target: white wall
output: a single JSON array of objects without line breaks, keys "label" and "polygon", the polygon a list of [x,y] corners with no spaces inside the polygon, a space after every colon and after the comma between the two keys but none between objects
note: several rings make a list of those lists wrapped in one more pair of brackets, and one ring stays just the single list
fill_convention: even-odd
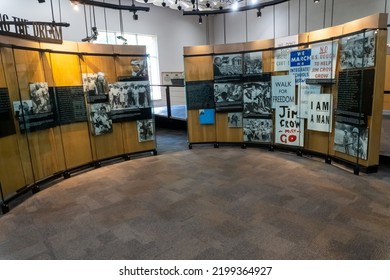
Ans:
[{"label": "white wall", "polygon": [[[215,44],[246,42],[246,37],[242,35],[248,33],[247,41],[250,41],[280,37],[316,30],[331,26],[332,16],[332,0],[322,0],[316,5],[313,0],[291,0],[288,2],[272,7],[263,8],[261,18],[257,18],[256,14],[257,10],[252,10],[245,12],[230,13],[225,15],[226,19],[226,25],[224,25],[223,15],[218,15],[214,17],[214,22]],[[334,0],[333,15],[333,25],[337,25],[367,16],[381,12],[385,12],[385,6],[386,0]],[[324,5],[326,1],[325,26],[324,23]],[[388,5],[386,13],[390,10],[390,0]],[[224,33],[226,37],[226,42],[224,42]],[[290,13],[290,21],[288,20]],[[276,24],[274,25],[274,19]]]},{"label": "white wall", "polygon": [[[123,11],[124,32],[157,35],[158,39],[160,63],[160,71],[183,71],[183,46],[202,45],[207,44],[206,28],[206,24],[199,25],[197,16],[183,16],[181,12],[166,8],[159,7],[149,4],[150,12],[138,12],[139,16],[139,20],[135,22],[132,18],[133,14],[127,11]],[[37,0],[0,0],[0,13],[23,18],[33,21],[44,21],[51,22],[52,18],[51,13],[50,1],[48,0],[40,5]],[[78,12],[72,8],[69,0],[57,0],[53,0],[55,16],[55,20],[59,22],[59,1],[62,12],[62,21],[72,24],[69,28],[63,28],[63,34],[64,40],[74,41],[78,41],[86,37],[86,33],[84,11],[81,5]],[[107,23],[107,30],[114,31],[120,31],[119,11],[115,10],[106,9]],[[103,8],[95,8],[96,21],[98,29],[105,29],[104,12]],[[131,1],[122,0],[122,5],[131,5]],[[88,29],[90,25],[89,9],[87,8]],[[104,1],[118,4],[119,0],[108,0]],[[137,7],[146,5],[136,2]],[[211,29],[210,35],[215,30]],[[213,29],[212,21],[210,25]]]}]

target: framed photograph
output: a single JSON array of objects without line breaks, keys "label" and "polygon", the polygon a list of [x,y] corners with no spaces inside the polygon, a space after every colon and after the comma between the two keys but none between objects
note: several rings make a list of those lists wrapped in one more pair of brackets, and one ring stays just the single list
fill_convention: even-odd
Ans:
[{"label": "framed photograph", "polygon": [[52,111],[52,105],[51,105],[49,92],[48,85],[46,82],[37,82],[35,83],[30,83],[29,86],[30,92],[30,96],[32,103],[32,109],[34,114],[47,113]]},{"label": "framed photograph", "polygon": [[233,111],[242,110],[243,96],[243,87],[241,83],[214,83],[214,97],[217,111]]},{"label": "framed photograph", "polygon": [[87,73],[83,73],[82,76],[84,92],[86,93],[88,103],[101,103],[108,102],[109,87],[104,73],[103,72],[100,72],[96,73],[92,73],[94,74]]},{"label": "framed photograph", "polygon": [[214,79],[238,78],[242,75],[243,71],[242,54],[225,54],[221,55],[215,55],[214,58],[213,62],[214,66]]},{"label": "framed photograph", "polygon": [[106,103],[95,103],[90,105],[90,112],[89,112],[92,131],[93,135],[97,136],[100,135],[107,134],[112,132],[112,125],[110,105]]},{"label": "framed photograph", "polygon": [[111,110],[118,110],[136,108],[151,108],[151,101],[150,88],[149,81],[133,81],[131,82],[119,82],[109,85],[109,101]]},{"label": "framed photograph", "polygon": [[141,56],[143,57],[134,57],[130,59],[130,69],[131,77],[135,78],[136,79],[142,79],[147,80],[149,79],[148,70],[147,57]]},{"label": "framed photograph", "polygon": [[154,134],[154,127],[152,118],[147,120],[138,120],[137,123],[138,138],[139,142],[152,141],[153,141],[155,137]]},{"label": "framed photograph", "polygon": [[263,52],[251,52],[249,53],[245,53],[244,56],[244,75],[254,75],[262,73],[263,68],[262,53]]},{"label": "framed photograph", "polygon": [[273,130],[272,119],[258,118],[244,118],[243,121],[243,126],[244,142],[270,143],[272,142],[273,137]]},{"label": "framed photograph", "polygon": [[249,117],[269,115],[272,113],[271,86],[271,82],[253,82],[251,83],[245,83],[244,86],[243,102],[244,104],[244,117]]},{"label": "framed photograph", "polygon": [[228,113],[228,127],[231,128],[242,128],[243,126],[243,114],[240,112],[231,112],[233,113]]},{"label": "framed photograph", "polygon": [[367,159],[368,151],[368,128],[364,127],[359,127],[354,125],[338,122],[336,121],[335,125],[334,144],[334,149],[339,152],[365,160]]},{"label": "framed photograph", "polygon": [[161,73],[162,81],[162,85],[170,85],[183,86],[184,84],[184,73],[182,72],[163,72]]}]

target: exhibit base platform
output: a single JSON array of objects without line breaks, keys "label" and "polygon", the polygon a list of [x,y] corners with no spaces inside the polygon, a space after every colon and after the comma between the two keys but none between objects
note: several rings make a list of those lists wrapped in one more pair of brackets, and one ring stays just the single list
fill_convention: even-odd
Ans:
[{"label": "exhibit base platform", "polygon": [[98,160],[79,166],[56,173],[50,176],[40,180],[32,184],[27,185],[19,189],[13,194],[6,198],[4,198],[2,188],[0,183],[1,199],[2,197],[1,206],[1,210],[2,214],[7,214],[10,210],[10,204],[13,203],[16,205],[21,202],[24,201],[23,196],[24,196],[31,192],[33,195],[39,192],[43,188],[51,187],[49,185],[56,183],[57,180],[70,178],[71,176],[83,173],[93,169],[99,168],[105,165],[110,165],[118,162],[127,161],[133,159],[139,158],[145,156],[157,155],[158,153],[156,149],[147,150],[138,152],[124,154],[103,159]]},{"label": "exhibit base platform", "polygon": [[170,117],[159,115],[155,115],[155,124],[157,128],[163,128],[177,130],[182,130],[186,131],[187,129],[187,121],[185,120],[172,117]]}]

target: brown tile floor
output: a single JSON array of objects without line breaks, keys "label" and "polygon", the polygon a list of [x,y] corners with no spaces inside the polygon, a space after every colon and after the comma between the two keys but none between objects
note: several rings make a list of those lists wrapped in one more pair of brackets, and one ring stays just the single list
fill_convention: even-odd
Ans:
[{"label": "brown tile floor", "polygon": [[64,180],[28,198],[0,218],[0,259],[390,259],[390,168],[383,166],[377,174],[355,176],[350,172],[316,159],[302,157],[278,151],[272,152],[257,148],[223,147],[215,149],[210,145],[197,145],[191,151],[187,149],[185,132],[176,131],[170,136],[162,136],[158,133],[159,155],[141,158],[103,167]]}]

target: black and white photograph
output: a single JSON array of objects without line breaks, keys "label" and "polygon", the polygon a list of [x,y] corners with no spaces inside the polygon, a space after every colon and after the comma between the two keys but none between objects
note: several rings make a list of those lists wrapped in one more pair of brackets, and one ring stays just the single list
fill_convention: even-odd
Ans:
[{"label": "black and white photograph", "polygon": [[148,72],[147,57],[135,57],[130,59],[130,67],[131,77],[135,78],[136,79],[148,79]]},{"label": "black and white photograph", "polygon": [[111,133],[112,131],[112,122],[110,114],[110,105],[106,103],[96,103],[90,105],[90,120],[92,128],[92,133],[96,136]]},{"label": "black and white photograph", "polygon": [[119,82],[109,85],[109,101],[111,110],[119,110],[129,108],[151,108],[151,102],[149,81],[134,81],[132,82]]},{"label": "black and white photograph", "polygon": [[243,126],[244,142],[272,143],[272,132],[273,130],[272,119],[247,118],[243,118]]},{"label": "black and white photograph", "polygon": [[195,109],[210,108],[214,108],[215,106],[214,100],[213,81],[191,81],[186,83],[186,87],[185,87],[187,102],[187,110]]},{"label": "black and white photograph", "polygon": [[153,121],[152,119],[149,119],[145,120],[138,120],[137,123],[138,138],[139,142],[152,141],[154,140],[154,128]]},{"label": "black and white photograph", "polygon": [[107,102],[108,100],[109,87],[104,73],[103,72],[100,72],[96,73],[92,73],[94,74],[87,73],[83,73],[82,76],[84,92],[87,94],[87,99],[88,103],[98,103]]},{"label": "black and white photograph", "polygon": [[271,82],[255,82],[251,83],[244,83],[244,92],[243,96],[244,106],[244,117],[250,117],[268,115],[272,114],[271,86]]},{"label": "black and white photograph", "polygon": [[23,100],[19,101],[15,101],[13,102],[13,106],[15,117],[16,118],[20,121],[23,121],[23,115],[26,116],[34,114],[33,109],[33,105],[32,100]]},{"label": "black and white photograph", "polygon": [[30,83],[29,85],[30,93],[30,97],[32,101],[33,113],[35,114],[46,113],[51,112],[52,108],[50,100],[48,85],[46,82],[39,82],[35,83]]},{"label": "black and white photograph", "polygon": [[214,97],[216,105],[216,109],[220,111],[238,110],[242,110],[243,98],[243,85],[240,83],[214,83]]},{"label": "black and white photograph", "polygon": [[367,159],[368,135],[368,128],[364,127],[360,127],[340,122],[336,122],[336,125],[334,137],[334,149],[339,152],[355,157],[362,159]]},{"label": "black and white photograph", "polygon": [[223,55],[220,55],[214,56],[214,62],[213,60],[214,68],[214,79],[235,78],[239,78],[243,71],[242,55],[240,54],[227,54]]},{"label": "black and white photograph", "polygon": [[245,53],[244,56],[244,75],[253,75],[262,73],[263,64],[262,57],[262,52],[251,52],[249,53]]},{"label": "black and white photograph", "polygon": [[243,116],[241,112],[231,112],[233,113],[228,113],[228,127],[231,128],[242,128],[243,126]]},{"label": "black and white photograph", "polygon": [[375,67],[375,35],[374,31],[370,31],[351,36],[340,39],[340,46],[341,50],[340,65],[341,70],[358,68],[365,67]]}]

